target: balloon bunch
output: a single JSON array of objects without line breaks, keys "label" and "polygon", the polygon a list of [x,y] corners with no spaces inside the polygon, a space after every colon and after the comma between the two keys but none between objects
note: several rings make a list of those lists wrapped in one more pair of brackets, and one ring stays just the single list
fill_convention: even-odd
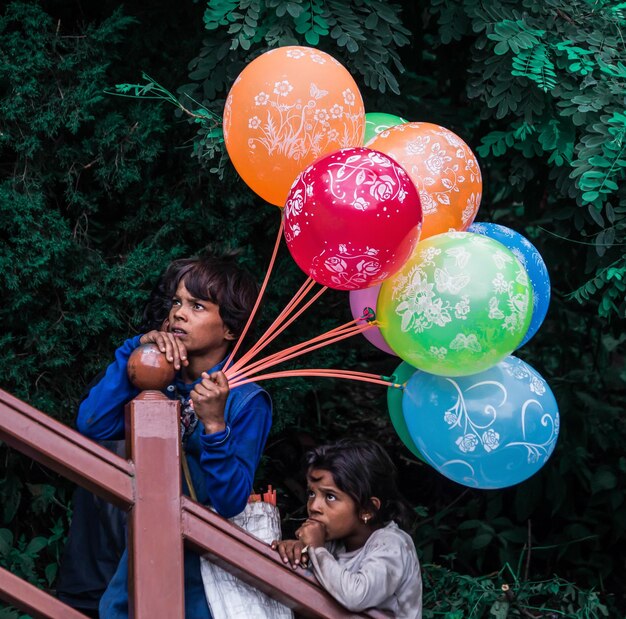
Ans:
[{"label": "balloon bunch", "polygon": [[[254,380],[293,376],[329,376],[389,385],[389,411],[394,427],[409,450],[446,476],[462,484],[482,488],[497,488],[518,483],[537,471],[552,453],[558,434],[559,420],[557,406],[547,384],[531,367],[510,354],[533,337],[546,315],[550,294],[549,274],[540,255],[530,242],[514,230],[492,223],[473,224],[482,196],[482,178],[477,159],[467,144],[450,130],[432,123],[412,122],[389,114],[367,113],[353,76],[335,59],[319,50],[291,45],[269,51],[251,62],[236,79],[226,100],[224,116],[224,143],[237,172],[255,193],[283,210],[276,245],[256,306],[264,293],[282,235],[295,262],[309,277],[262,337],[234,362],[241,337],[225,369],[232,387]],[[359,333],[384,352],[400,357],[402,362],[392,377],[338,369],[270,370],[277,364]],[[329,288],[347,291],[353,320],[314,338],[254,362],[255,357]],[[317,283],[323,287],[310,297]]]}]

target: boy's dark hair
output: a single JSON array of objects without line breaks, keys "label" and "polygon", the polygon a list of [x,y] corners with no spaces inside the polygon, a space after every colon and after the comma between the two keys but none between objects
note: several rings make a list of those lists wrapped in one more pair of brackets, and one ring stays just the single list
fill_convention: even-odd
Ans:
[{"label": "boy's dark hair", "polygon": [[256,302],[259,288],[257,283],[251,274],[236,263],[235,259],[236,254],[208,255],[188,260],[175,274],[174,292],[182,280],[190,294],[197,298],[210,301],[218,305],[220,316],[226,327],[238,338],[241,334]]},{"label": "boy's dark hair", "polygon": [[[331,444],[320,446],[306,454],[305,459],[308,470],[317,469],[329,471],[333,476],[334,481],[338,488],[349,495],[361,509],[369,510],[374,514],[373,521],[384,525],[393,520],[403,529],[408,530],[412,524],[411,510],[397,488],[396,480],[397,474],[396,468],[385,450],[376,442],[364,439],[357,440],[343,439]],[[372,496],[380,499],[381,505],[378,511],[370,500]]]}]

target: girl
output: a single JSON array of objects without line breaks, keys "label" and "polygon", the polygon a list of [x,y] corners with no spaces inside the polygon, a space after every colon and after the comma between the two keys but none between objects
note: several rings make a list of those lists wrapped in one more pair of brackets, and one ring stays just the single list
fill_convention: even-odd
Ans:
[{"label": "girl", "polygon": [[398,619],[420,619],[422,615],[422,584],[419,564],[412,538],[399,527],[405,527],[410,512],[396,488],[396,470],[387,453],[376,442],[365,440],[342,440],[333,444],[320,447],[307,454],[308,518],[296,532],[297,540],[272,541],[272,548],[278,551],[283,561],[295,568],[310,565],[320,584],[335,598],[350,610],[357,611],[374,608],[390,612]]}]

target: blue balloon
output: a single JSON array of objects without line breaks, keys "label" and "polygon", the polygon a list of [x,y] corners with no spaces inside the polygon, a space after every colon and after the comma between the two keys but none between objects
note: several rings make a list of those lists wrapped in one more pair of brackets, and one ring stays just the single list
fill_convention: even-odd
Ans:
[{"label": "blue balloon", "polygon": [[486,236],[498,241],[507,247],[518,259],[527,271],[533,291],[533,310],[530,325],[518,348],[524,345],[535,335],[545,318],[550,302],[550,280],[547,268],[539,252],[528,239],[514,230],[498,224],[481,222],[472,224],[466,231]]},{"label": "blue balloon", "polygon": [[474,375],[459,377],[447,377],[416,371],[407,382],[402,400],[404,417],[411,437],[426,461],[446,477],[463,485],[483,489],[498,489],[518,484],[536,473],[546,462],[555,448],[560,424],[557,403],[547,383],[532,367],[516,357],[509,356],[493,367]]}]

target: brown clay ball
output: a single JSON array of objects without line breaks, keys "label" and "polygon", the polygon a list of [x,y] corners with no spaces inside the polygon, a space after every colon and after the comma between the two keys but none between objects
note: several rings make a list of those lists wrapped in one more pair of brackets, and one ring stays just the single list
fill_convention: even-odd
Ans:
[{"label": "brown clay ball", "polygon": [[127,370],[130,381],[140,390],[159,390],[163,389],[171,383],[174,379],[176,372],[172,363],[168,362],[165,356],[154,343],[148,343],[140,346],[133,351],[128,359]]}]

